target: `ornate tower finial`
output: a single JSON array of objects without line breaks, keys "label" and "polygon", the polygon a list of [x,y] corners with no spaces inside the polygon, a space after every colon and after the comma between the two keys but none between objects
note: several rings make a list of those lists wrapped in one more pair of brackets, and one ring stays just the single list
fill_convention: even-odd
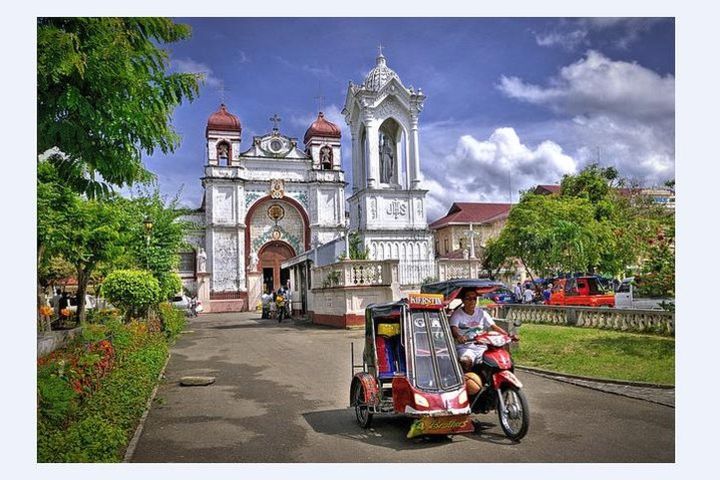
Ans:
[{"label": "ornate tower finial", "polygon": [[383,57],[382,49],[383,47],[381,43],[382,42],[379,42],[378,49],[378,55],[379,57]]}]

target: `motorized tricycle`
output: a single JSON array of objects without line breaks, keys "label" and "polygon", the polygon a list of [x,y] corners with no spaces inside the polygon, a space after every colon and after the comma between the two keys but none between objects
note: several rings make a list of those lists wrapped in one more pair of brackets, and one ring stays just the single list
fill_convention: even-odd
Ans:
[{"label": "motorized tricycle", "polygon": [[[529,425],[529,409],[526,397],[522,389],[523,385],[514,373],[514,366],[510,350],[511,343],[519,340],[515,334],[505,335],[498,332],[474,332],[465,333],[470,342],[481,344],[486,347],[482,360],[474,365],[470,374],[466,373],[470,406],[473,413],[488,413],[493,410],[497,411],[501,428],[507,437],[516,441],[524,437],[527,433]],[[491,280],[481,279],[458,279],[421,286],[421,292],[441,293],[448,317],[452,314],[455,304],[461,303],[459,296],[463,290],[472,289],[479,295],[494,287],[498,283]],[[507,324],[508,331],[520,324]],[[471,374],[477,375],[474,382]]]},{"label": "motorized tricycle", "polygon": [[416,419],[407,434],[408,438],[425,435],[448,435],[473,432],[474,426],[470,417],[471,410],[464,379],[459,363],[445,313],[442,295],[410,294],[408,299],[397,302],[367,306],[365,318],[365,346],[361,365],[355,365],[354,350],[351,345],[352,379],[350,389],[350,404],[354,408],[357,421],[362,428],[369,428],[375,414],[389,413],[402,414]]}]

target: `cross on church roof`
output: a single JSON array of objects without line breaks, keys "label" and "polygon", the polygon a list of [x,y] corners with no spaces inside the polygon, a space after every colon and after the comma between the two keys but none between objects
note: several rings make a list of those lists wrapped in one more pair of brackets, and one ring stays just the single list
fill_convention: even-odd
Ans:
[{"label": "cross on church roof", "polygon": [[379,56],[383,56],[382,51],[383,46],[382,45],[380,41],[378,47]]},{"label": "cross on church roof", "polygon": [[279,127],[279,123],[280,123],[282,119],[275,113],[274,116],[269,119],[274,124],[273,129],[274,131],[278,131]]},{"label": "cross on church roof", "polygon": [[319,95],[313,98],[318,101],[318,110],[319,112],[323,111],[325,97],[323,95]]}]

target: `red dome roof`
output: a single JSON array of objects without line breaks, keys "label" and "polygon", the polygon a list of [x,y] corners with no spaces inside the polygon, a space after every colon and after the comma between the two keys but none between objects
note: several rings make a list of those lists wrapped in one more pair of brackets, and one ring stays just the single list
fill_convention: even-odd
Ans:
[{"label": "red dome roof", "polygon": [[304,136],[304,143],[307,143],[310,138],[316,136],[337,138],[341,137],[340,129],[334,124],[325,119],[323,113],[319,112],[317,120],[311,124]]},{"label": "red dome roof", "polygon": [[221,104],[219,109],[209,117],[207,124],[206,132],[210,130],[214,130],[236,132],[241,133],[241,126],[239,118],[227,111],[225,104]]}]

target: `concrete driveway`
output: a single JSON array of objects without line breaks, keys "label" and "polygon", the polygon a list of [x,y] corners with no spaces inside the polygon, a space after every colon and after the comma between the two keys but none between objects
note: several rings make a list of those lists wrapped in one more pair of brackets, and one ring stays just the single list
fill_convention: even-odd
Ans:
[{"label": "concrete driveway", "polygon": [[[172,351],[164,382],[160,387],[131,460],[135,462],[482,462],[674,462],[674,408],[554,381],[525,372],[517,372],[525,387],[531,410],[530,432],[520,443],[514,443],[503,436],[494,413],[478,417],[478,432],[435,441],[405,438],[411,420],[399,416],[375,417],[372,430],[363,430],[355,424],[354,411],[348,408],[349,384],[351,378],[350,343],[355,342],[356,355],[362,351],[363,332],[332,329],[307,324],[281,323],[261,319],[255,314],[208,314],[192,320]],[[178,381],[184,375],[213,375],[218,381],[207,387],[180,387]]]}]

